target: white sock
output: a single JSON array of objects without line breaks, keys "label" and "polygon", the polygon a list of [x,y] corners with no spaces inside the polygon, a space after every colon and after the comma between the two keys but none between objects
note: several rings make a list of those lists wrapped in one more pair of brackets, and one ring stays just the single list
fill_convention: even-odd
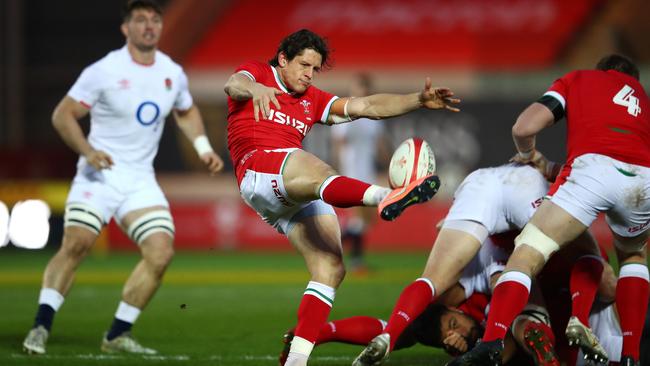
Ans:
[{"label": "white sock", "polygon": [[40,292],[38,303],[41,304],[45,304],[50,306],[56,311],[58,311],[64,301],[64,296],[54,289],[50,288],[42,288]]},{"label": "white sock", "polygon": [[381,201],[391,192],[391,189],[384,187],[376,185],[371,185],[364,193],[363,199],[362,201],[364,206],[378,206]]},{"label": "white sock", "polygon": [[307,361],[312,350],[313,350],[314,344],[303,338],[295,336],[292,341],[290,350],[285,366],[303,366],[307,365]]},{"label": "white sock", "polygon": [[121,301],[118,306],[118,308],[115,314],[115,318],[132,324],[135,323],[141,312],[141,310],[123,301]]}]

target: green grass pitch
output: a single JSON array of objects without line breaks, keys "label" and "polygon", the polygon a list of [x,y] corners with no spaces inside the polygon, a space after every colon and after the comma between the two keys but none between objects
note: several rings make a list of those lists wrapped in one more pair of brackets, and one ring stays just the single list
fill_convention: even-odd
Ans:
[{"label": "green grass pitch", "polygon": [[[24,251],[1,249],[0,257],[0,365],[84,366],[89,365],[208,365],[215,366],[278,365],[277,356],[282,347],[281,336],[287,328],[294,325],[296,310],[308,277],[301,258],[293,253],[276,254],[207,252],[190,254],[178,253],[168,271],[163,285],[149,306],[140,317],[133,330],[135,336],[143,344],[160,350],[160,356],[149,357],[102,354],[99,350],[100,339],[109,326],[118,303],[122,284],[138,259],[137,254],[91,255],[78,270],[76,283],[55,319],[46,356],[26,356],[21,351],[22,341],[33,321],[43,268],[53,253],[48,251]],[[419,276],[427,257],[426,253],[386,253],[369,255],[368,259],[372,272],[364,277],[349,274],[338,292],[330,319],[359,315],[369,315],[387,318],[398,295],[403,287]],[[349,365],[362,347],[342,344],[326,344],[314,349],[310,365]],[[443,365],[447,359],[444,352],[421,346],[393,353],[389,365]]]}]

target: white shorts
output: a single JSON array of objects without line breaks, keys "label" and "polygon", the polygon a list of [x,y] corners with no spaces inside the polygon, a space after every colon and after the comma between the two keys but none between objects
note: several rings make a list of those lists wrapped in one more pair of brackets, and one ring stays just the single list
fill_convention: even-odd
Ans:
[{"label": "white shorts", "polygon": [[647,230],[650,219],[650,168],[625,163],[604,155],[594,154],[586,154],[575,158],[571,165],[564,168],[549,193],[552,197],[551,201],[562,208],[586,226],[590,226],[600,212],[606,212],[606,219],[612,231],[621,236],[628,237],[635,237]]},{"label": "white shorts", "polygon": [[489,235],[520,229],[526,224],[535,211],[537,202],[546,194],[548,186],[541,174],[531,167],[510,164],[499,167],[479,169],[467,176],[454,194],[454,201],[444,221],[471,221],[479,223],[487,229]]},{"label": "white shorts", "polygon": [[101,213],[105,224],[109,222],[113,216],[120,222],[125,215],[134,210],[155,206],[170,207],[152,172],[143,172],[127,169],[121,170],[115,166],[108,170],[97,171],[90,166],[81,166],[74,179],[67,199],[66,204],[75,203],[87,204]]},{"label": "white shorts", "polygon": [[282,175],[282,170],[287,158],[294,149],[279,149],[271,151],[258,151],[250,158],[250,165],[240,183],[240,193],[245,202],[258,213],[263,220],[275,228],[279,233],[288,235],[298,219],[311,216],[324,215],[335,215],[334,208],[320,199],[304,203],[295,201],[289,198],[284,186]]}]

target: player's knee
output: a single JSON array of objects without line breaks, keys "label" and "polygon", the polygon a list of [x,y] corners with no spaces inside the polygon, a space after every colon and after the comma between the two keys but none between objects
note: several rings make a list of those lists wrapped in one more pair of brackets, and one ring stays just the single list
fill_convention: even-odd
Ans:
[{"label": "player's knee", "polygon": [[62,245],[59,252],[67,258],[67,259],[75,261],[79,261],[85,257],[88,254],[94,243],[94,238],[86,235],[79,235],[81,232],[67,231],[64,236]]},{"label": "player's knee", "polygon": [[132,222],[127,229],[127,233],[131,240],[140,246],[146,241],[154,241],[153,235],[161,234],[165,235],[165,241],[173,240],[175,232],[175,228],[172,217],[168,210],[159,210],[148,212]]},{"label": "player's knee", "polygon": [[515,239],[515,248],[516,248],[523,244],[542,254],[545,263],[553,253],[559,250],[560,246],[556,241],[549,237],[533,224],[529,222]]},{"label": "player's knee", "polygon": [[316,269],[313,274],[314,279],[318,282],[320,282],[332,287],[337,288],[338,286],[343,280],[346,274],[346,270],[342,259],[338,260],[328,260],[322,261]]},{"label": "player's knee", "polygon": [[[162,275],[170,263],[174,255],[174,250],[173,246],[169,240],[161,240],[157,241],[150,241],[144,244],[142,248],[144,261],[145,260],[150,268],[157,274]],[[155,238],[155,236],[164,235],[162,234],[151,235],[149,240]]]}]

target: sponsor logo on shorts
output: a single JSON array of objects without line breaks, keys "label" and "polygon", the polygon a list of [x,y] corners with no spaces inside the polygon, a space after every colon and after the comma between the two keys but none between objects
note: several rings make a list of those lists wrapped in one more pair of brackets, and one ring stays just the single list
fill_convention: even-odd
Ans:
[{"label": "sponsor logo on shorts", "polygon": [[628,232],[631,233],[639,232],[640,231],[646,228],[650,222],[650,220],[642,224],[632,227],[628,228]]},{"label": "sponsor logo on shorts", "polygon": [[269,117],[266,121],[274,122],[285,125],[293,127],[304,136],[309,132],[310,126],[301,121],[286,114],[282,112],[271,109]]},{"label": "sponsor logo on shorts", "polygon": [[532,202],[531,203],[532,208],[536,209],[539,208],[544,200],[544,198],[542,197]]},{"label": "sponsor logo on shorts", "polygon": [[295,205],[288,201],[286,197],[284,197],[284,196],[280,190],[279,185],[277,180],[273,179],[271,182],[274,194],[276,197],[282,204],[283,205],[287,207],[291,207]]}]

